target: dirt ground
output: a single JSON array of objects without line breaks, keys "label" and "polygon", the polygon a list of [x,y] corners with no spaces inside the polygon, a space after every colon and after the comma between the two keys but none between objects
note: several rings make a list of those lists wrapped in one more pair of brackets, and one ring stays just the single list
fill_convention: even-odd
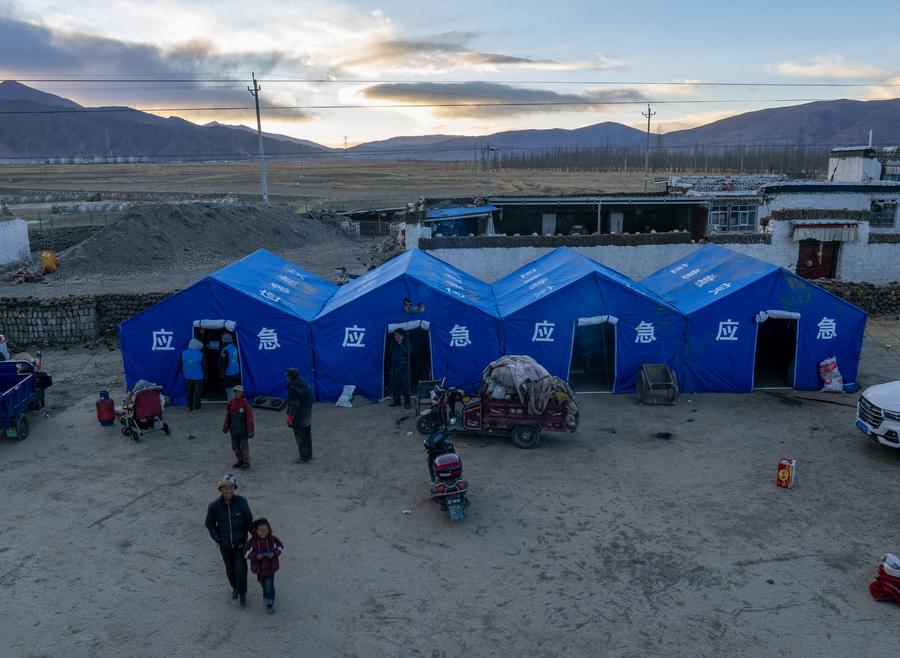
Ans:
[{"label": "dirt ground", "polygon": [[260,248],[266,248],[328,280],[337,280],[336,266],[343,266],[352,274],[362,274],[370,267],[381,263],[392,254],[376,250],[382,238],[351,237],[332,225],[297,214],[284,207],[265,208],[247,204],[143,204],[133,207],[118,221],[80,243],[59,252],[60,269],[37,283],[14,284],[12,273],[19,268],[15,265],[6,272],[0,267],[0,296],[49,298],[77,294],[134,292],[138,277],[140,292],[165,292],[179,290]]},{"label": "dirt ground", "polygon": [[[804,394],[685,395],[676,407],[641,408],[627,395],[582,396],[579,432],[547,437],[538,450],[521,451],[502,438],[461,437],[456,442],[473,490],[465,521],[453,526],[428,498],[422,446],[410,413],[358,400],[352,410],[317,404],[314,413],[314,460],[306,466],[292,463],[296,451],[281,414],[259,410],[252,469],[241,474],[241,488],[255,514],[267,516],[287,547],[277,581],[276,615],[264,615],[260,589],[252,579],[247,611],[231,603],[217,549],[202,527],[206,505],[216,496],[215,481],[232,463],[228,439],[220,433],[222,406],[209,404],[192,417],[180,408],[166,412],[173,435],[150,434],[138,445],[94,420],[96,391],[106,387],[122,395],[121,356],[114,345],[53,351],[44,356],[55,378],[46,411],[32,416],[32,434],[25,442],[0,441],[3,522],[0,526],[0,631],[4,656],[182,656],[215,655],[404,656],[753,656],[898,655],[897,606],[872,600],[866,589],[884,552],[900,552],[897,479],[900,452],[874,445],[855,430],[853,407],[799,399]],[[871,321],[859,381],[866,385],[900,377],[900,322]],[[776,461],[786,455],[798,460],[798,482],[792,491],[775,488]]]}]

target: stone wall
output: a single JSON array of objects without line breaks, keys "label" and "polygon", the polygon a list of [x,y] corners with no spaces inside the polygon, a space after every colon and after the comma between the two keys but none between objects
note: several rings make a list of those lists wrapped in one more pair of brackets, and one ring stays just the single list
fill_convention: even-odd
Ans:
[{"label": "stone wall", "polygon": [[900,233],[875,232],[873,231],[869,233],[868,240],[868,244],[896,244],[900,243]]},{"label": "stone wall", "polygon": [[120,322],[169,296],[174,293],[148,293],[138,295],[110,294],[44,299],[30,297],[0,298],[0,334],[5,334],[13,351],[20,351],[31,346],[68,345],[87,342],[102,334],[113,333]]},{"label": "stone wall", "polygon": [[32,251],[40,251],[45,250],[60,251],[79,243],[90,237],[95,233],[105,228],[105,226],[81,226],[77,227],[70,227],[50,229],[29,229],[29,237]]},{"label": "stone wall", "polygon": [[850,283],[831,280],[815,280],[814,283],[838,296],[847,300],[861,307],[873,316],[900,315],[900,283],[896,283],[880,286],[864,283]]}]

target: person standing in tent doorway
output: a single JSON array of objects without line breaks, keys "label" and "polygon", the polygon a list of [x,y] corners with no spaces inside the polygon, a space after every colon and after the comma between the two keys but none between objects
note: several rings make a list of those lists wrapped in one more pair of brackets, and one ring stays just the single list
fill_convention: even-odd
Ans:
[{"label": "person standing in tent doorway", "polygon": [[181,361],[181,370],[186,382],[187,402],[188,411],[199,411],[201,406],[201,399],[204,382],[206,378],[206,361],[203,352],[203,343],[197,339],[192,339],[189,343],[188,348],[182,352]]},{"label": "person standing in tent doorway", "polygon": [[290,368],[286,373],[288,385],[287,424],[292,428],[299,453],[297,463],[306,463],[312,459],[311,431],[311,415],[314,398],[311,386],[299,373],[298,369]]},{"label": "person standing in tent doorway", "polygon": [[231,334],[225,333],[222,337],[222,342],[224,346],[220,353],[220,371],[222,374],[222,382],[226,392],[226,399],[231,400],[233,396],[234,387],[241,382],[241,378],[239,354]]},{"label": "person standing in tent doorway", "polygon": [[405,340],[405,330],[398,329],[393,333],[394,341],[391,345],[390,356],[391,376],[392,402],[390,406],[395,407],[400,405],[401,393],[403,398],[404,408],[409,409],[410,405],[409,362],[409,347]]},{"label": "person standing in tent doorway", "polygon": [[244,397],[244,388],[237,384],[234,388],[234,397],[227,401],[222,433],[231,433],[231,446],[237,461],[233,464],[232,468],[250,469],[249,439],[254,437],[254,420],[252,407]]},{"label": "person standing in tent doorway", "polygon": [[231,600],[240,598],[240,608],[246,607],[247,580],[247,564],[244,554],[245,545],[253,528],[253,514],[246,499],[236,494],[238,486],[237,478],[231,474],[225,474],[219,480],[216,487],[221,495],[208,505],[205,525],[212,540],[217,543],[225,566],[227,578],[232,589]]}]

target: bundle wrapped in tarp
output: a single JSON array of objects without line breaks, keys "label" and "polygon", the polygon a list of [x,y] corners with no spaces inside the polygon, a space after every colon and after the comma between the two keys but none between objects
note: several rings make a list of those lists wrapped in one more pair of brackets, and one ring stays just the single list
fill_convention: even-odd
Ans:
[{"label": "bundle wrapped in tarp", "polygon": [[507,355],[490,363],[484,371],[482,377],[482,387],[488,396],[497,399],[517,397],[522,404],[528,407],[530,413],[539,415],[543,413],[551,400],[567,408],[567,419],[572,424],[577,422],[577,409],[574,393],[567,383],[558,377],[552,375],[531,357],[522,355]]}]

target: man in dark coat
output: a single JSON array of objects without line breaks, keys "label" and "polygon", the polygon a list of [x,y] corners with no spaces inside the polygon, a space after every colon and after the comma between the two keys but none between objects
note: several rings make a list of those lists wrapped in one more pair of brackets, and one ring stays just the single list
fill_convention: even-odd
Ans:
[{"label": "man in dark coat", "polygon": [[406,410],[410,408],[409,358],[409,347],[405,340],[405,331],[398,329],[393,333],[394,341],[391,345],[390,357],[392,393],[393,400],[390,406],[400,406],[401,393]]},{"label": "man in dark coat", "polygon": [[288,399],[287,410],[288,426],[292,427],[299,454],[297,463],[306,463],[312,459],[311,433],[311,415],[314,398],[312,389],[308,382],[301,376],[297,368],[289,368],[286,374],[288,381]]},{"label": "man in dark coat", "polygon": [[221,495],[208,505],[205,524],[210,536],[218,545],[225,566],[227,578],[232,588],[232,599],[240,599],[241,608],[246,607],[247,580],[247,565],[244,555],[244,549],[249,535],[252,530],[253,518],[252,512],[246,499],[236,494],[237,480],[234,475],[226,474],[220,478],[217,487]]}]

